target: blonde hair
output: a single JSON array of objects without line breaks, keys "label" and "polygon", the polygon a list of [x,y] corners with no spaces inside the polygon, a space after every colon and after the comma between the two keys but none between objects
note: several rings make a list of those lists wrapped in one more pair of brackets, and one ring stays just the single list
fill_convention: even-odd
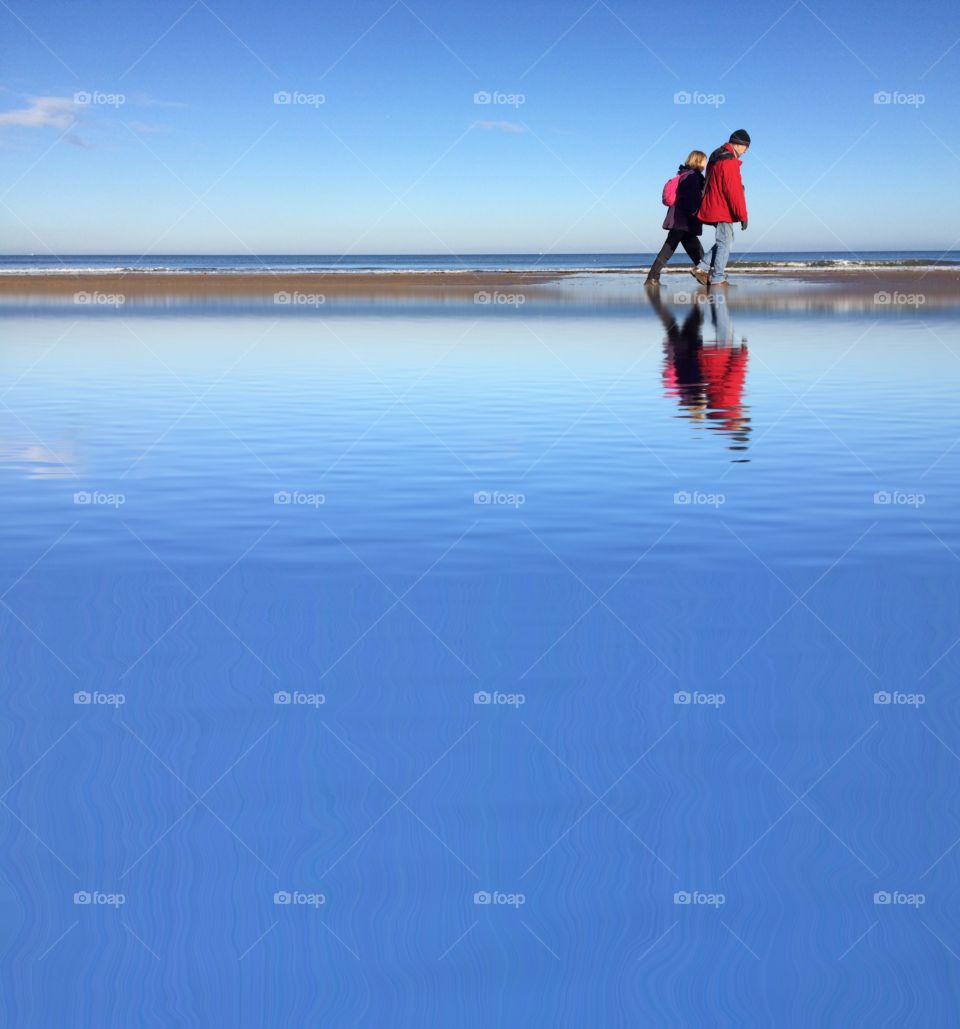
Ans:
[{"label": "blonde hair", "polygon": [[689,167],[702,171],[706,168],[707,162],[707,157],[704,152],[697,150],[692,150],[684,163]]}]

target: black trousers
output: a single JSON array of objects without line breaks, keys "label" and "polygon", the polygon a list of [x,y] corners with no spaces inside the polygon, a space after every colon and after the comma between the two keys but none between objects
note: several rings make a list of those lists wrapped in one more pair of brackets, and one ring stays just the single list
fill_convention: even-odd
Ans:
[{"label": "black trousers", "polygon": [[662,269],[671,258],[680,244],[684,249],[695,265],[701,261],[704,255],[704,251],[698,235],[673,229],[668,231],[666,240],[649,271],[647,280],[659,279]]}]

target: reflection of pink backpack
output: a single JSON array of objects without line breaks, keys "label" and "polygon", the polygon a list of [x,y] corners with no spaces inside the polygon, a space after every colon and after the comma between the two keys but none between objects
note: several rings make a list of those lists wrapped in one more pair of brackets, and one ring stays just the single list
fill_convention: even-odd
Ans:
[{"label": "reflection of pink backpack", "polygon": [[672,207],[676,202],[677,193],[679,184],[684,173],[681,172],[666,182],[663,188],[662,195],[663,206]]}]

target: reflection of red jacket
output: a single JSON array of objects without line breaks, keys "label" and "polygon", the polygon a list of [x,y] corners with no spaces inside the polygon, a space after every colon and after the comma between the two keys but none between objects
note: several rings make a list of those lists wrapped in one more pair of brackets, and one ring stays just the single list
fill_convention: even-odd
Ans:
[{"label": "reflection of red jacket", "polygon": [[712,154],[707,172],[707,179],[702,202],[697,216],[706,224],[729,223],[747,220],[748,215],[740,168],[742,163],[736,156],[732,144],[727,143]]},{"label": "reflection of red jacket", "polygon": [[700,361],[703,381],[706,387],[709,409],[720,412],[723,421],[727,423],[736,421],[742,417],[742,398],[747,367],[747,350],[745,346],[733,347],[713,347],[705,346],[700,353]]}]

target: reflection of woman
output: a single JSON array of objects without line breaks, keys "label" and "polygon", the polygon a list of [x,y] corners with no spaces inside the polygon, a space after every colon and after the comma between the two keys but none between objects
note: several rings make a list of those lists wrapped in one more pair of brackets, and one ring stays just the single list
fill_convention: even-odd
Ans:
[{"label": "reflection of woman", "polygon": [[749,432],[749,419],[745,415],[743,399],[748,357],[747,346],[733,344],[733,333],[724,297],[708,304],[716,342],[704,343],[704,327],[703,304],[695,300],[684,322],[680,325],[657,291],[650,294],[650,300],[666,330],[663,382],[667,395],[675,397],[692,418],[715,423],[716,428],[733,436],[737,443],[746,444]]},{"label": "reflection of woman", "polygon": [[650,300],[666,330],[665,357],[663,376],[667,393],[677,397],[681,405],[693,411],[702,411],[707,405],[699,358],[703,345],[702,327],[703,317],[700,305],[694,303],[681,327],[671,311],[665,305],[658,291],[650,295]]},{"label": "reflection of woman", "polygon": [[706,154],[695,149],[689,155],[685,163],[679,167],[677,178],[666,185],[664,202],[667,203],[666,194],[672,185],[676,184],[676,192],[663,223],[663,228],[668,230],[667,238],[648,273],[645,286],[660,286],[660,275],[663,268],[674,254],[678,245],[682,245],[696,267],[702,259],[704,252],[699,238],[702,233],[702,225],[696,215],[701,203],[704,185],[703,171],[707,163]]}]

